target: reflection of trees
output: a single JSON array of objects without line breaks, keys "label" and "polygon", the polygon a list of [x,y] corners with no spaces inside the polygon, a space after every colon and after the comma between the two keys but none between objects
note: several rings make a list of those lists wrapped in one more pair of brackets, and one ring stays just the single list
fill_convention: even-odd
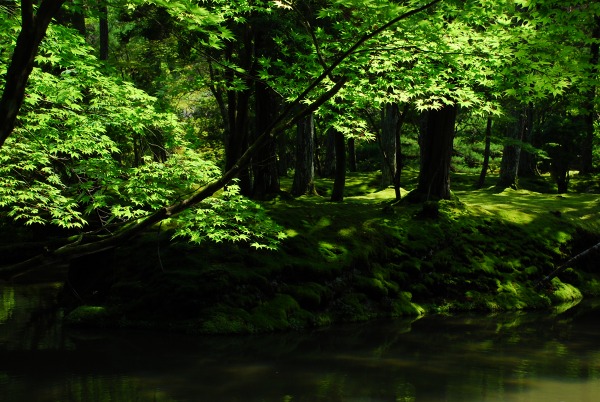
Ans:
[{"label": "reflection of trees", "polygon": [[[374,321],[300,333],[222,337],[197,337],[162,332],[70,331],[66,334],[55,323],[59,316],[50,314],[50,305],[32,301],[34,294],[15,289],[13,316],[1,328],[10,327],[16,331],[11,338],[11,349],[0,356],[1,361],[11,361],[10,367],[0,372],[0,400],[8,402],[27,400],[129,401],[134,400],[177,401],[183,400],[265,402],[304,402],[365,400],[410,402],[504,400],[514,399],[517,393],[533,392],[541,382],[555,386],[565,380],[580,384],[589,379],[600,379],[600,346],[597,342],[600,326],[597,317],[599,306],[580,304],[560,313],[503,313],[491,315],[430,316],[419,319]],[[20,311],[25,305],[29,310],[41,306],[41,316]],[[27,378],[27,383],[13,382],[11,378]],[[34,390],[26,388],[33,382]]]},{"label": "reflection of trees", "polygon": [[14,288],[8,286],[0,289],[1,298],[0,299],[0,324],[5,323],[11,316],[14,309],[15,302],[14,295]]},{"label": "reflection of trees", "polygon": [[62,328],[60,324],[61,314],[57,307],[56,296],[60,288],[60,284],[46,284],[44,285],[29,285],[1,286],[0,291],[2,304],[0,306],[0,324],[2,324],[0,335],[1,347],[6,350],[23,350],[56,349],[63,347]]}]

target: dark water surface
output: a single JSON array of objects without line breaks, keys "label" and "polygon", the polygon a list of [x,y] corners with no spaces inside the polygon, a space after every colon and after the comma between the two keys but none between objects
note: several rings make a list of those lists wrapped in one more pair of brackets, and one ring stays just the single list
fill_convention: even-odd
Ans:
[{"label": "dark water surface", "polygon": [[432,316],[416,320],[379,321],[301,333],[239,337],[204,337],[140,331],[76,331],[60,326],[61,312],[53,308],[53,296],[58,286],[0,286],[0,402],[124,401],[291,402],[387,401],[392,402],[474,401],[591,402],[600,401],[600,301],[585,301],[564,311],[486,315]]}]

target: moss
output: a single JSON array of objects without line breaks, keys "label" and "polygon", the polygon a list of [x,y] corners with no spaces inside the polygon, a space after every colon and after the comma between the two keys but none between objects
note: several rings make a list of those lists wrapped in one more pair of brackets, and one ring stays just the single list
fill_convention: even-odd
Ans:
[{"label": "moss", "polygon": [[[106,305],[105,325],[154,326],[203,333],[250,333],[320,326],[343,321],[360,321],[376,317],[421,314],[425,311],[453,312],[459,310],[507,310],[544,307],[585,295],[600,295],[600,279],[594,269],[595,259],[565,271],[546,289],[537,289],[532,285],[551,272],[575,250],[582,250],[596,243],[600,237],[600,226],[596,217],[600,209],[597,195],[568,195],[560,199],[553,195],[524,191],[487,189],[457,193],[461,200],[442,200],[424,205],[392,201],[394,191],[368,192],[359,181],[373,176],[364,174],[355,176],[357,197],[348,197],[344,203],[330,203],[319,197],[279,200],[267,204],[274,219],[285,227],[290,236],[277,252],[257,251],[245,246],[204,244],[200,247],[165,241],[161,245],[162,264],[148,255],[156,255],[156,239],[153,234],[120,251],[115,266],[108,270],[114,281],[105,299],[89,300],[87,304]],[[93,325],[101,322],[92,312],[87,320]],[[562,211],[559,219],[548,211]],[[471,179],[462,177],[465,184]]]},{"label": "moss", "polygon": [[254,332],[262,332],[289,329],[292,327],[299,327],[307,325],[303,321],[306,317],[301,311],[300,305],[294,298],[286,294],[280,294],[275,296],[272,300],[267,301],[257,307],[251,312],[250,323]]},{"label": "moss", "polygon": [[561,303],[568,302],[581,299],[583,297],[581,291],[572,285],[568,283],[563,283],[559,278],[554,277],[551,282],[553,288],[549,296],[553,302],[557,303]]},{"label": "moss", "polygon": [[104,327],[108,325],[109,321],[109,314],[107,308],[103,306],[95,306],[83,305],[76,308],[66,315],[65,322],[67,325],[79,327]]},{"label": "moss", "polygon": [[234,334],[247,333],[251,332],[248,323],[250,320],[250,314],[242,309],[220,306],[210,310],[208,318],[201,323],[200,330],[199,332],[207,334]]},{"label": "moss", "polygon": [[388,289],[385,284],[385,282],[381,280],[376,278],[358,275],[354,277],[354,286],[357,291],[365,294],[371,299],[377,300],[382,298],[388,296]]},{"label": "moss", "polygon": [[322,306],[324,302],[331,298],[330,291],[324,286],[314,282],[310,282],[308,283],[304,283],[297,285],[293,285],[285,287],[285,292],[292,296],[297,301],[301,307],[311,309],[316,309]]},{"label": "moss", "polygon": [[417,316],[422,315],[426,313],[426,309],[420,305],[412,302],[412,294],[409,292],[401,292],[397,298],[392,301],[392,308],[391,313],[392,317],[409,316]]}]

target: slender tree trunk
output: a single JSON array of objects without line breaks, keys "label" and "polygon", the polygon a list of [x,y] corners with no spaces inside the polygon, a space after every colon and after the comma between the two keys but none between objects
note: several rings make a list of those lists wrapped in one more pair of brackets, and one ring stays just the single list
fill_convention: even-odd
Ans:
[{"label": "slender tree trunk", "polygon": [[492,122],[492,117],[490,114],[487,119],[486,129],[485,134],[485,141],[484,158],[482,163],[482,167],[477,184],[476,183],[476,188],[481,189],[484,185],[486,176],[489,166],[490,150],[491,144]]},{"label": "slender tree trunk", "polygon": [[29,0],[21,0],[21,13],[22,17],[21,30],[18,36],[10,64],[7,70],[5,84],[0,101],[0,149],[13,130],[16,123],[17,116],[24,100],[26,86],[33,67],[39,46],[53,17],[57,14],[65,0],[44,0],[34,15],[33,2]]},{"label": "slender tree trunk", "polygon": [[355,139],[353,138],[349,138],[348,141],[348,164],[349,164],[348,168],[350,172],[356,172],[357,170],[356,152],[355,147]]},{"label": "slender tree trunk", "polygon": [[108,60],[109,52],[109,40],[108,17],[108,10],[106,2],[102,1],[99,5],[99,16],[100,14],[99,23],[99,37],[100,47],[99,60]]},{"label": "slender tree trunk", "polygon": [[426,200],[435,199],[451,199],[450,184],[450,167],[453,148],[454,131],[457,112],[457,107],[452,105],[447,105],[438,110],[430,110],[426,112],[425,123],[421,133],[420,144],[421,156],[420,171],[418,185],[415,192],[423,196]]},{"label": "slender tree trunk", "polygon": [[[263,198],[270,194],[274,194],[280,192],[280,185],[277,164],[277,144],[275,138],[270,138],[263,147],[259,149],[253,159],[252,167],[254,180],[253,185],[253,197],[258,198]],[[268,86],[262,82],[258,81],[255,84],[255,138],[261,133],[265,131],[270,121],[272,121],[276,115],[276,103],[272,92]]]},{"label": "slender tree trunk", "polygon": [[[539,174],[536,164],[536,159],[534,154],[522,149],[519,160],[518,177],[537,177]],[[523,126],[523,142],[535,146],[533,132],[533,105],[528,105],[525,109],[525,114]]]},{"label": "slender tree trunk", "polygon": [[336,174],[337,164],[337,158],[336,142],[335,133],[338,130],[332,129],[328,130],[325,141],[325,154],[320,173],[324,177],[331,178]]},{"label": "slender tree trunk", "polygon": [[[587,112],[585,119],[586,132],[581,147],[581,174],[590,174],[594,172],[593,161],[593,150],[595,129],[594,127],[596,119],[595,103],[596,93],[596,85],[589,89],[585,105]],[[592,66],[591,76],[596,77],[598,73],[599,51],[599,46],[598,42],[595,42],[590,45],[590,63]],[[592,35],[593,39],[597,40],[600,39],[600,16],[595,16],[595,24]]]},{"label": "slender tree trunk", "polygon": [[498,186],[502,188],[508,188],[508,187],[516,189],[518,186],[518,170],[521,151],[521,147],[519,143],[522,142],[523,138],[526,121],[525,111],[522,109],[516,109],[516,122],[508,127],[506,136],[507,142],[504,148],[501,162],[500,175],[498,183]]},{"label": "slender tree trunk", "polygon": [[395,103],[388,103],[383,106],[381,116],[380,147],[382,159],[381,167],[382,175],[380,186],[380,188],[386,188],[394,183],[394,178],[397,172],[396,155],[397,144],[396,143],[396,136],[399,120],[399,116],[398,105]]},{"label": "slender tree trunk", "polygon": [[398,123],[396,127],[395,134],[395,142],[396,146],[395,153],[395,159],[396,169],[394,175],[394,187],[396,201],[401,199],[401,177],[403,164],[403,160],[401,138],[401,134],[403,125],[407,115],[409,111],[410,105],[406,103],[401,114],[400,114]]},{"label": "slender tree trunk", "polygon": [[338,202],[343,201],[346,175],[346,158],[345,139],[343,134],[339,130],[332,129],[334,138],[335,158],[335,175],[331,201]]},{"label": "slender tree trunk", "polygon": [[314,118],[312,113],[305,117],[298,122],[297,129],[296,161],[294,178],[292,188],[292,195],[297,196],[308,194],[315,195],[317,194],[314,181]]},{"label": "slender tree trunk", "polygon": [[[227,91],[227,114],[228,122],[226,125],[229,129],[226,140],[225,153],[225,170],[230,170],[249,146],[248,129],[249,122],[248,116],[252,87],[251,82],[246,82],[246,89],[240,90],[234,90],[232,89]],[[244,28],[242,44],[238,44],[239,64],[247,71],[251,71],[253,56],[253,39],[251,33],[250,26]],[[250,195],[252,191],[252,185],[249,167],[244,167],[237,176],[242,194],[246,195]],[[226,58],[231,62],[235,54],[234,43],[228,43],[228,47],[226,50]],[[226,72],[226,79],[230,84],[235,79],[236,73],[230,69]]]}]

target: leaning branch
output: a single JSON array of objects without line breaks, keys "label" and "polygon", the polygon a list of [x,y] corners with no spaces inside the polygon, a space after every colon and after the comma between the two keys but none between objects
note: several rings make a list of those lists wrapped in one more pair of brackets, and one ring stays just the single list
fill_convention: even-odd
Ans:
[{"label": "leaning branch", "polygon": [[573,266],[576,263],[583,258],[596,251],[600,250],[600,242],[573,257],[557,268],[552,272],[548,275],[536,283],[536,287],[539,287],[544,284],[549,282],[555,277],[568,268]]},{"label": "leaning branch", "polygon": [[9,278],[32,268],[30,264],[51,263],[79,256],[92,254],[121,245],[127,240],[141,233],[158,222],[173,216],[195,205],[211,196],[234,178],[243,168],[249,164],[252,157],[267,141],[297,123],[300,119],[313,112],[335,95],[349,80],[345,77],[337,77],[335,85],[310,104],[302,106],[302,101],[330,76],[334,69],[363,44],[367,41],[400,21],[431,7],[442,0],[435,0],[422,7],[403,14],[370,33],[363,36],[357,42],[341,55],[294,100],[265,130],[249,147],[233,166],[219,178],[208,184],[184,200],[158,210],[143,219],[124,228],[119,232],[102,239],[86,243],[79,240],[50,251],[24,262],[0,268],[0,277]]},{"label": "leaning branch", "polygon": [[43,0],[34,16],[32,0],[23,0],[21,10],[22,19],[20,32],[18,36],[12,58],[6,74],[5,84],[0,101],[0,149],[15,127],[16,120],[24,99],[26,86],[34,65],[34,61],[41,42],[53,17],[57,14],[63,4],[67,0]]}]

